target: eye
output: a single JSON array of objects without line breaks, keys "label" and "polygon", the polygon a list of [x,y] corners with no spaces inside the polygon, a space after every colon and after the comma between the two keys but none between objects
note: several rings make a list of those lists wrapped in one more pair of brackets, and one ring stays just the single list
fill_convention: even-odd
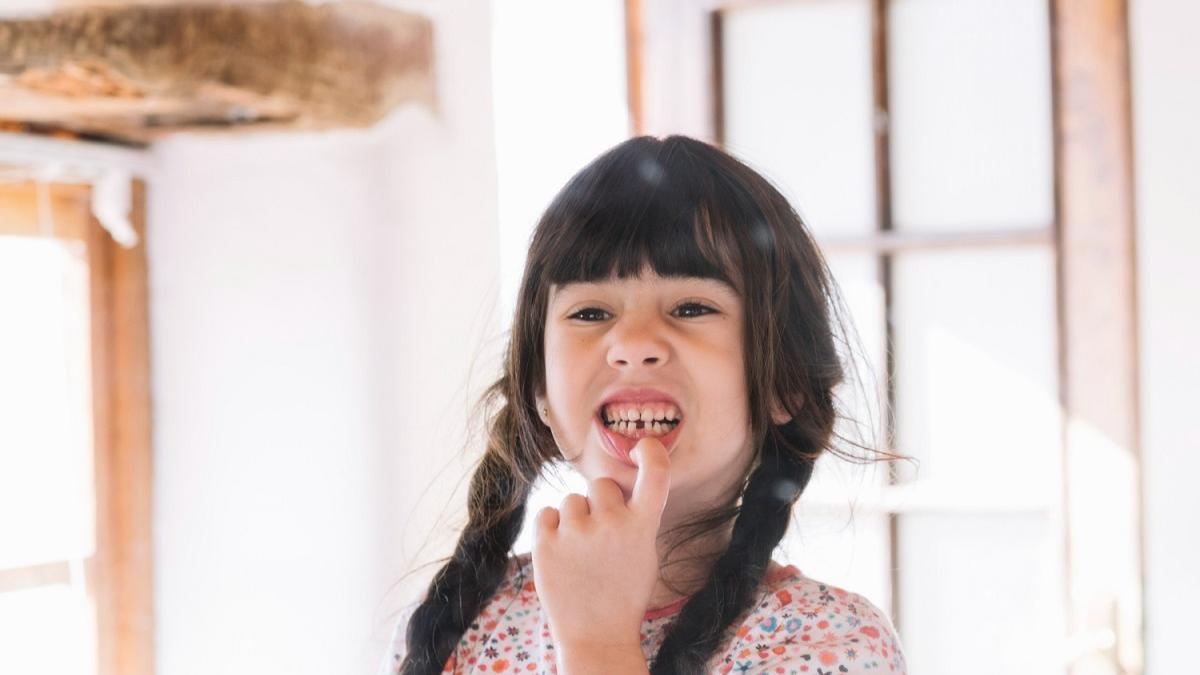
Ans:
[{"label": "eye", "polygon": [[[717,312],[714,308],[697,302],[687,302],[680,305],[676,308],[676,312],[697,312],[687,314],[682,318],[694,318]],[[598,314],[603,315],[609,315],[607,311],[597,308],[584,308],[567,317],[572,319],[576,318],[586,322],[592,322],[602,320],[601,318],[591,319],[582,318],[586,315],[594,316]]]},{"label": "eye", "polygon": [[[609,314],[604,310],[596,308],[584,308],[567,317],[568,318],[573,318],[580,317],[580,315],[598,313],[605,314]],[[593,322],[587,319],[580,319],[587,322]]]},{"label": "eye", "polygon": [[676,310],[681,311],[687,308],[696,308],[704,311],[698,314],[691,315],[696,317],[718,312],[713,308],[697,302],[688,302],[679,306]]}]

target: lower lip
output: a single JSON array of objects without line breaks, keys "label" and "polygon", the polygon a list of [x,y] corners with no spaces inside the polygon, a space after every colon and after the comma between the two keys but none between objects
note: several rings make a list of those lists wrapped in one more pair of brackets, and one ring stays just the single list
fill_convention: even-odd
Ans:
[{"label": "lower lip", "polygon": [[[651,435],[640,436],[635,438],[623,435],[612,430],[606,426],[598,413],[595,418],[605,448],[609,454],[619,461],[631,467],[637,467],[637,463],[629,456],[632,450],[642,438]],[[664,435],[655,437],[664,445],[669,455],[672,451],[683,424],[681,419],[671,431]]]}]

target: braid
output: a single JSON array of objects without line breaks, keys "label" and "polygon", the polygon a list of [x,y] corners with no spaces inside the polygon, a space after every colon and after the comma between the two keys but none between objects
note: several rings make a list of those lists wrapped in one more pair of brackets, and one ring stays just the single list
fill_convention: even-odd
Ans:
[{"label": "braid", "polygon": [[[728,548],[715,563],[706,584],[686,603],[664,639],[651,668],[652,675],[690,674],[703,672],[707,662],[720,646],[724,632],[743,612],[752,606],[773,552],[787,530],[793,505],[811,477],[814,460],[781,450],[773,433],[768,433],[762,450],[760,463],[749,478]],[[777,433],[786,434],[792,424],[774,428]]]},{"label": "braid", "polygon": [[496,452],[486,452],[471,481],[469,500],[469,521],[458,541],[453,555],[435,576],[422,603],[411,616],[407,628],[407,653],[400,667],[400,673],[411,675],[441,673],[455,646],[484,605],[493,595],[503,580],[509,564],[509,553],[522,527],[531,481],[522,476]]}]

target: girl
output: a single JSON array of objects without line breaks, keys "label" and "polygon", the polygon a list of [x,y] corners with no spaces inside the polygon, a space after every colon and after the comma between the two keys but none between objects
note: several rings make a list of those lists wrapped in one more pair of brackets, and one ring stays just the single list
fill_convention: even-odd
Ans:
[{"label": "girl", "polygon": [[[469,519],[452,556],[435,576],[423,600],[397,629],[385,673],[808,673],[905,673],[901,645],[888,618],[863,597],[815,580],[771,560],[820,453],[832,449],[836,412],[832,390],[844,379],[830,316],[836,293],[826,265],[797,213],[767,180],[718,148],[683,136],[633,138],[604,153],[573,177],[549,206],[532,237],[502,376],[480,400],[490,406],[488,446],[470,483]],[[574,494],[535,515],[533,551],[519,556],[510,550],[523,525],[529,489],[549,464],[563,461],[588,480],[588,496]]]}]

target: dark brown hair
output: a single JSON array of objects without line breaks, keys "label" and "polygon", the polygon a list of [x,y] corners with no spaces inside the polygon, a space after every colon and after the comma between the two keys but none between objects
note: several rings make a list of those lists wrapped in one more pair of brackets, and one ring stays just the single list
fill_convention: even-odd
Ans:
[{"label": "dark brown hair", "polygon": [[[726,504],[697,516],[668,534],[676,546],[733,522],[731,543],[714,559],[705,584],[691,596],[672,623],[652,664],[651,673],[699,673],[727,639],[736,619],[751,608],[773,552],[787,530],[793,506],[808,483],[817,457],[834,448],[835,422],[839,417],[833,390],[847,374],[838,352],[834,320],[845,312],[825,261],[796,211],[770,182],[731,155],[706,143],[683,136],[629,139],[602,154],[577,173],[550,203],[532,236],[501,376],[486,391],[478,404],[487,410],[487,446],[469,485],[468,520],[452,555],[436,575],[407,625],[407,653],[400,667],[403,674],[440,673],[460,638],[498,587],[509,568],[513,544],[521,530],[530,489],[547,466],[562,459],[552,435],[535,412],[535,398],[545,391],[544,331],[550,285],[634,277],[648,264],[658,275],[722,279],[737,288],[744,305],[743,343],[751,438],[757,452],[737,493]],[[792,417],[785,425],[772,424],[772,403]]]}]

